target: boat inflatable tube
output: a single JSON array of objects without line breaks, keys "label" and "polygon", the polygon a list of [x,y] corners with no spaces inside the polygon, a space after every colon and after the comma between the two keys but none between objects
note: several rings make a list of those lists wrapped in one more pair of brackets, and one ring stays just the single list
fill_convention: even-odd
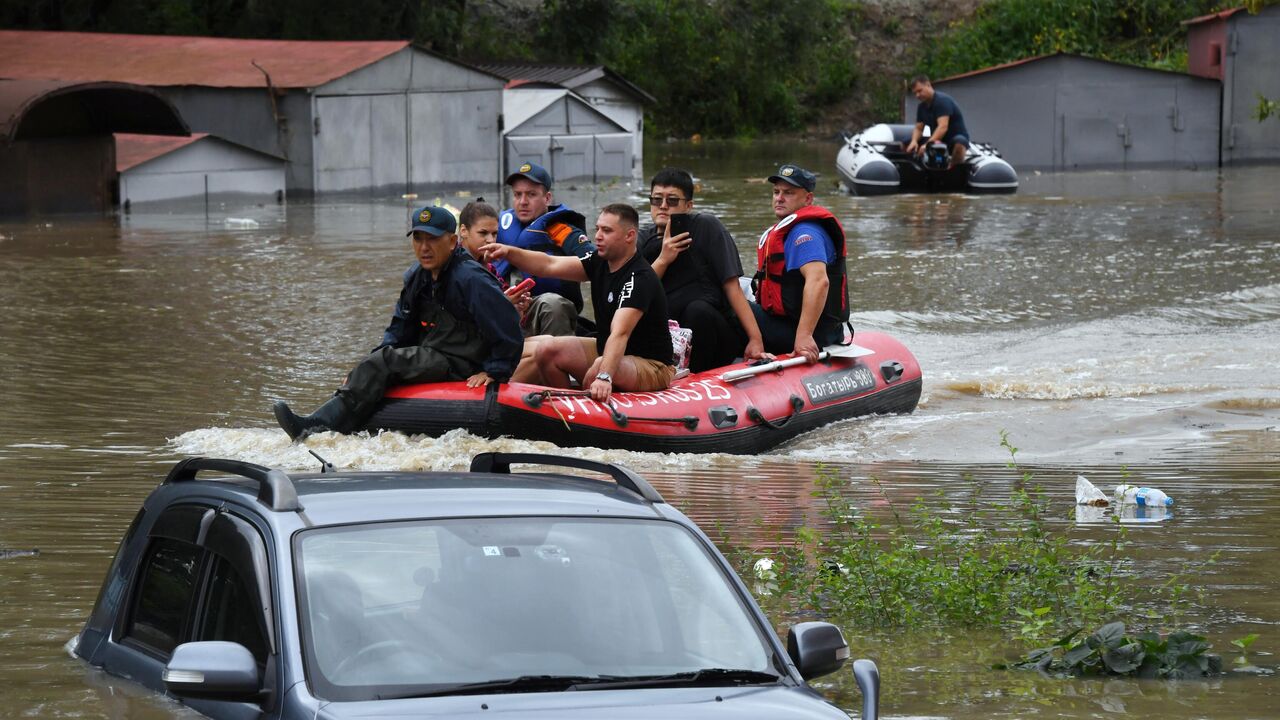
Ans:
[{"label": "boat inflatable tube", "polygon": [[808,431],[836,421],[867,415],[911,413],[921,395],[922,375],[918,362],[905,346],[886,334],[869,332],[856,334],[855,343],[871,352],[858,358],[831,357],[818,362],[765,371],[736,381],[720,377],[751,366],[741,363],[677,379],[668,390],[653,392],[614,392],[608,405],[596,402],[584,392],[520,383],[495,384],[469,389],[464,382],[406,385],[391,389],[363,429],[373,432],[384,430],[437,436],[458,428],[488,439],[504,436],[547,441],[563,447],[585,446],[655,452],[755,454],[767,450]]},{"label": "boat inflatable tube", "polygon": [[[930,168],[918,158],[905,152],[914,130],[914,125],[892,124],[877,124],[847,138],[836,159],[837,170],[848,190],[857,195],[881,195],[895,193],[958,192],[977,194],[1016,193],[1018,185],[1017,173],[992,144],[972,141],[964,161],[951,168]],[[927,127],[922,143],[928,140]]]}]

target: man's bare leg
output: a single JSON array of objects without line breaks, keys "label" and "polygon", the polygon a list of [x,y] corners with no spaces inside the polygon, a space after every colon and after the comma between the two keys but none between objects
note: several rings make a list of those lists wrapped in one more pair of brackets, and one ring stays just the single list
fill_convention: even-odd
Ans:
[{"label": "man's bare leg", "polygon": [[567,337],[550,337],[537,345],[534,355],[534,361],[545,385],[565,388],[570,386],[570,375],[580,379],[586,387],[585,375],[596,359],[594,338]]},{"label": "man's bare leg", "polygon": [[526,338],[523,345],[521,359],[511,377],[511,381],[538,384],[547,384],[539,371],[534,358],[537,345],[553,336],[547,335],[538,335]]}]

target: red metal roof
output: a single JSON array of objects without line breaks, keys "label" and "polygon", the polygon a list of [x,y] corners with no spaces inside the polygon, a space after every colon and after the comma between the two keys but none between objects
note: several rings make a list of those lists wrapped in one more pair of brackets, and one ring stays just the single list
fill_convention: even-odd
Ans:
[{"label": "red metal roof", "polygon": [[954,80],[987,73],[999,70],[1005,69],[1059,55],[1064,53],[1049,54],[1034,56],[998,65],[988,67],[939,79],[931,82],[941,82]]},{"label": "red metal roof", "polygon": [[1237,13],[1247,9],[1243,7],[1237,7],[1206,15],[1205,15],[1182,21],[1180,24],[1185,25],[1190,25],[1217,20],[1224,20]]},{"label": "red metal roof", "polygon": [[195,133],[188,137],[161,136],[125,133],[115,133],[116,157],[116,172],[123,172],[131,168],[193,143],[207,136],[207,133]]},{"label": "red metal roof", "polygon": [[409,41],[303,41],[228,39],[221,38],[0,30],[0,77],[70,81],[106,81],[125,82],[148,86],[265,87],[266,78],[255,62],[269,73],[273,86],[280,88],[310,88],[320,86],[375,62],[409,46]]}]

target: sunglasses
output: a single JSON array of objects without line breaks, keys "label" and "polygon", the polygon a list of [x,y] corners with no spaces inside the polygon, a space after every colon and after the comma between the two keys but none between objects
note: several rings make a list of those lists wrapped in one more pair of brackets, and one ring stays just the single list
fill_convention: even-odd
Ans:
[{"label": "sunglasses", "polygon": [[654,195],[649,198],[649,204],[654,207],[677,207],[681,203],[686,202],[685,198],[673,196],[662,196]]}]

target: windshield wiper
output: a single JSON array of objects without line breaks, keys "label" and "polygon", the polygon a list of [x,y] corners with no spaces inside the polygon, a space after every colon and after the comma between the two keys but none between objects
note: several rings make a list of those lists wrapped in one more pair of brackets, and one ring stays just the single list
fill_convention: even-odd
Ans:
[{"label": "windshield wiper", "polygon": [[516,677],[477,682],[449,685],[423,691],[415,691],[399,694],[378,695],[378,699],[395,699],[418,698],[454,695],[483,694],[491,691],[514,692],[548,692],[565,690],[581,683],[590,683],[598,680],[611,681],[616,678],[608,676],[591,677],[587,676],[543,675],[525,675]]},{"label": "windshield wiper", "polygon": [[724,686],[770,684],[783,680],[776,674],[753,670],[716,668],[705,668],[700,670],[661,675],[633,676],[601,675],[595,676],[530,675],[487,681],[450,685],[428,690],[395,694],[379,695],[377,699],[400,699],[458,695],[484,694],[491,692],[544,692],[618,689],[648,687],[702,686]]},{"label": "windshield wiper", "polygon": [[647,687],[703,686],[723,686],[773,684],[781,681],[782,677],[776,674],[753,670],[717,668],[706,668],[698,670],[662,675],[629,677],[625,678],[593,678],[585,682],[572,685],[568,690],[596,690]]}]

